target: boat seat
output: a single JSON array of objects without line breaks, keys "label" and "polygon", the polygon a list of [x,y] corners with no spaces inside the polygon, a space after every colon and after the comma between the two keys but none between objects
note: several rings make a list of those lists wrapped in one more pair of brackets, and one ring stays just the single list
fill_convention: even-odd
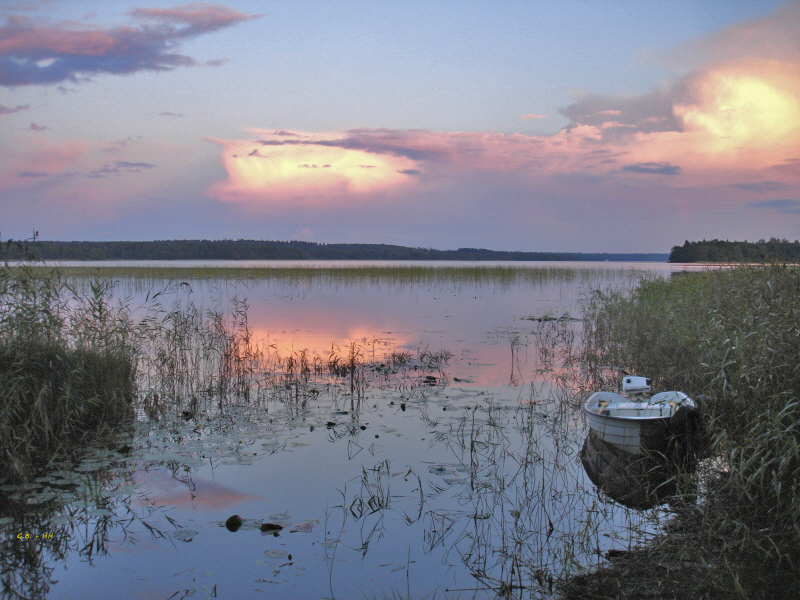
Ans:
[{"label": "boat seat", "polygon": [[674,403],[656,404],[647,404],[631,402],[625,403],[616,403],[602,408],[602,412],[610,416],[625,417],[625,416],[636,417],[646,417],[671,416],[673,409]]}]

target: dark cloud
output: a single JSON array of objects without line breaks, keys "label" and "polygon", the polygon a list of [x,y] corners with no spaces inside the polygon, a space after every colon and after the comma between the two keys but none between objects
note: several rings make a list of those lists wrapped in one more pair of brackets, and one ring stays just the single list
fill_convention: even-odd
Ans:
[{"label": "dark cloud", "polygon": [[27,178],[36,178],[47,177],[48,173],[44,172],[28,171],[23,171],[17,174],[18,177]]},{"label": "dark cloud", "polygon": [[631,126],[643,131],[679,131],[683,128],[680,121],[674,114],[673,107],[678,94],[676,89],[667,91],[655,91],[637,96],[625,97],[616,97],[597,95],[585,95],[577,102],[559,111],[563,115],[569,118],[573,125],[599,125],[610,122]]},{"label": "dark cloud", "polygon": [[775,211],[787,214],[800,214],[800,200],[785,198],[760,201],[754,201],[749,203],[750,206],[757,208],[761,208]]},{"label": "dark cloud", "polygon": [[377,154],[388,154],[407,158],[418,161],[430,160],[435,161],[444,159],[449,154],[433,148],[419,148],[417,142],[417,134],[428,133],[412,130],[369,129],[354,129],[346,132],[347,137],[337,140],[316,142],[320,145],[324,145],[364,151]]},{"label": "dark cloud", "polygon": [[670,89],[654,91],[636,96],[618,97],[589,94],[583,96],[576,102],[558,111],[571,120],[569,128],[584,125],[602,127],[603,141],[616,141],[636,133],[646,133],[670,131],[683,131],[682,121],[674,114],[674,104],[687,95],[682,83]]},{"label": "dark cloud", "polygon": [[92,171],[85,177],[94,178],[104,177],[108,175],[119,175],[123,173],[138,173],[145,169],[155,168],[155,165],[149,163],[139,162],[116,161],[112,164],[105,164],[100,168]]},{"label": "dark cloud", "polygon": [[784,183],[775,181],[762,181],[764,182],[753,183],[731,184],[731,187],[748,191],[761,192],[774,192],[783,190],[790,186]]},{"label": "dark cloud", "polygon": [[412,176],[416,176],[421,174],[421,170],[411,169],[406,169],[404,170],[399,170],[397,171],[398,173]]},{"label": "dark cloud", "polygon": [[46,126],[41,126],[35,123],[31,123],[30,125],[30,129],[34,131],[42,131],[47,130],[50,128]]},{"label": "dark cloud", "polygon": [[0,86],[45,85],[68,81],[76,82],[101,73],[128,74],[140,71],[164,71],[197,64],[194,58],[175,52],[181,41],[218,30],[256,17],[219,5],[196,3],[168,9],[133,9],[128,15],[150,23],[138,26],[119,26],[105,29],[97,27],[77,28],[71,25],[40,26],[27,17],[15,15],[6,17],[6,24],[0,28]]},{"label": "dark cloud", "polygon": [[13,108],[0,105],[0,114],[10,114],[29,109],[30,105],[19,105]]},{"label": "dark cloud", "polygon": [[113,167],[107,164],[98,169],[94,170],[87,174],[86,177],[93,178],[100,178],[109,175],[113,174],[118,175],[121,173],[121,169],[117,167]]},{"label": "dark cloud", "polygon": [[297,133],[285,130],[275,130],[271,132],[269,132],[273,135],[275,135],[287,137],[305,137]]},{"label": "dark cloud", "polygon": [[169,111],[165,111],[160,113],[159,112],[159,116],[174,117],[182,117],[185,115],[178,113],[174,113]]},{"label": "dark cloud", "polygon": [[135,162],[117,161],[115,164],[120,168],[137,170],[142,169],[151,169],[157,166],[149,163],[139,162]]},{"label": "dark cloud", "polygon": [[681,171],[681,167],[679,166],[661,162],[645,162],[643,163],[637,163],[630,165],[623,166],[622,169],[626,171],[645,174],[666,175],[678,175]]},{"label": "dark cloud", "polygon": [[266,146],[276,146],[291,145],[312,144],[313,142],[304,141],[296,140],[260,140],[256,143]]},{"label": "dark cloud", "polygon": [[347,130],[346,137],[328,140],[261,140],[257,142],[266,146],[305,145],[335,147],[351,150],[358,150],[376,154],[399,156],[419,161],[428,160],[441,160],[447,157],[449,153],[439,150],[430,148],[422,149],[416,146],[416,134],[425,133],[413,130],[364,129]]}]

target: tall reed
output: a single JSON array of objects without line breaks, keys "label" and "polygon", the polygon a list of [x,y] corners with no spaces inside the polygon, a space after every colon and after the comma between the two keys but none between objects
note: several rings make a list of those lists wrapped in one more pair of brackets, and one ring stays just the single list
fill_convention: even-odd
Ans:
[{"label": "tall reed", "polygon": [[94,281],[87,292],[80,292],[69,286],[56,270],[44,271],[32,268],[30,264],[12,265],[5,263],[0,269],[0,446],[2,450],[0,480],[14,481],[28,478],[36,468],[51,459],[70,456],[90,440],[111,430],[130,413],[135,384],[135,351],[129,314],[125,305],[111,305],[111,284]]},{"label": "tall reed", "polygon": [[744,565],[746,556],[759,558],[773,567],[800,567],[800,381],[800,269],[778,265],[760,265],[673,276],[670,280],[645,281],[631,293],[597,292],[587,301],[584,337],[586,365],[599,381],[608,381],[608,373],[621,369],[651,378],[659,389],[675,389],[706,398],[700,407],[707,415],[712,438],[709,485],[702,521],[709,537],[721,537],[725,550]]}]

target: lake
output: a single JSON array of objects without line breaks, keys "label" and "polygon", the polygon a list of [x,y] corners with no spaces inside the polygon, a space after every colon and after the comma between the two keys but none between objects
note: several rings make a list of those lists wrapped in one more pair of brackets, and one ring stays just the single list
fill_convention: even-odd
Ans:
[{"label": "lake", "polygon": [[23,489],[6,486],[0,516],[5,594],[45,598],[437,598],[550,597],[558,578],[596,568],[606,550],[627,548],[658,532],[667,509],[631,510],[596,491],[577,457],[588,431],[580,407],[579,366],[570,362],[571,350],[580,343],[580,300],[595,290],[629,288],[644,277],[665,277],[687,266],[658,263],[565,263],[189,262],[79,264],[71,276],[79,286],[94,274],[115,281],[114,294],[141,318],[198,308],[204,321],[212,310],[217,322],[238,330],[260,359],[250,373],[254,386],[223,398],[210,391],[217,380],[171,382],[181,407],[167,415],[154,390],[164,385],[156,369],[143,373],[136,421],[112,448],[90,449],[80,464],[53,469]]}]

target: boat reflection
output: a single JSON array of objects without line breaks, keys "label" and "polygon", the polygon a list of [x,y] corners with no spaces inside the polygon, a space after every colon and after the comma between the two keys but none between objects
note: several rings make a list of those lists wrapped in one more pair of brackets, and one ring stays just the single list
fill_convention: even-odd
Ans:
[{"label": "boat reflection", "polygon": [[627,507],[635,509],[648,509],[686,496],[691,490],[686,488],[687,483],[685,475],[690,474],[694,471],[696,464],[694,459],[678,461],[667,459],[663,454],[657,453],[630,454],[606,442],[592,429],[589,433],[580,452],[580,458],[586,473],[591,481],[610,498]]}]

